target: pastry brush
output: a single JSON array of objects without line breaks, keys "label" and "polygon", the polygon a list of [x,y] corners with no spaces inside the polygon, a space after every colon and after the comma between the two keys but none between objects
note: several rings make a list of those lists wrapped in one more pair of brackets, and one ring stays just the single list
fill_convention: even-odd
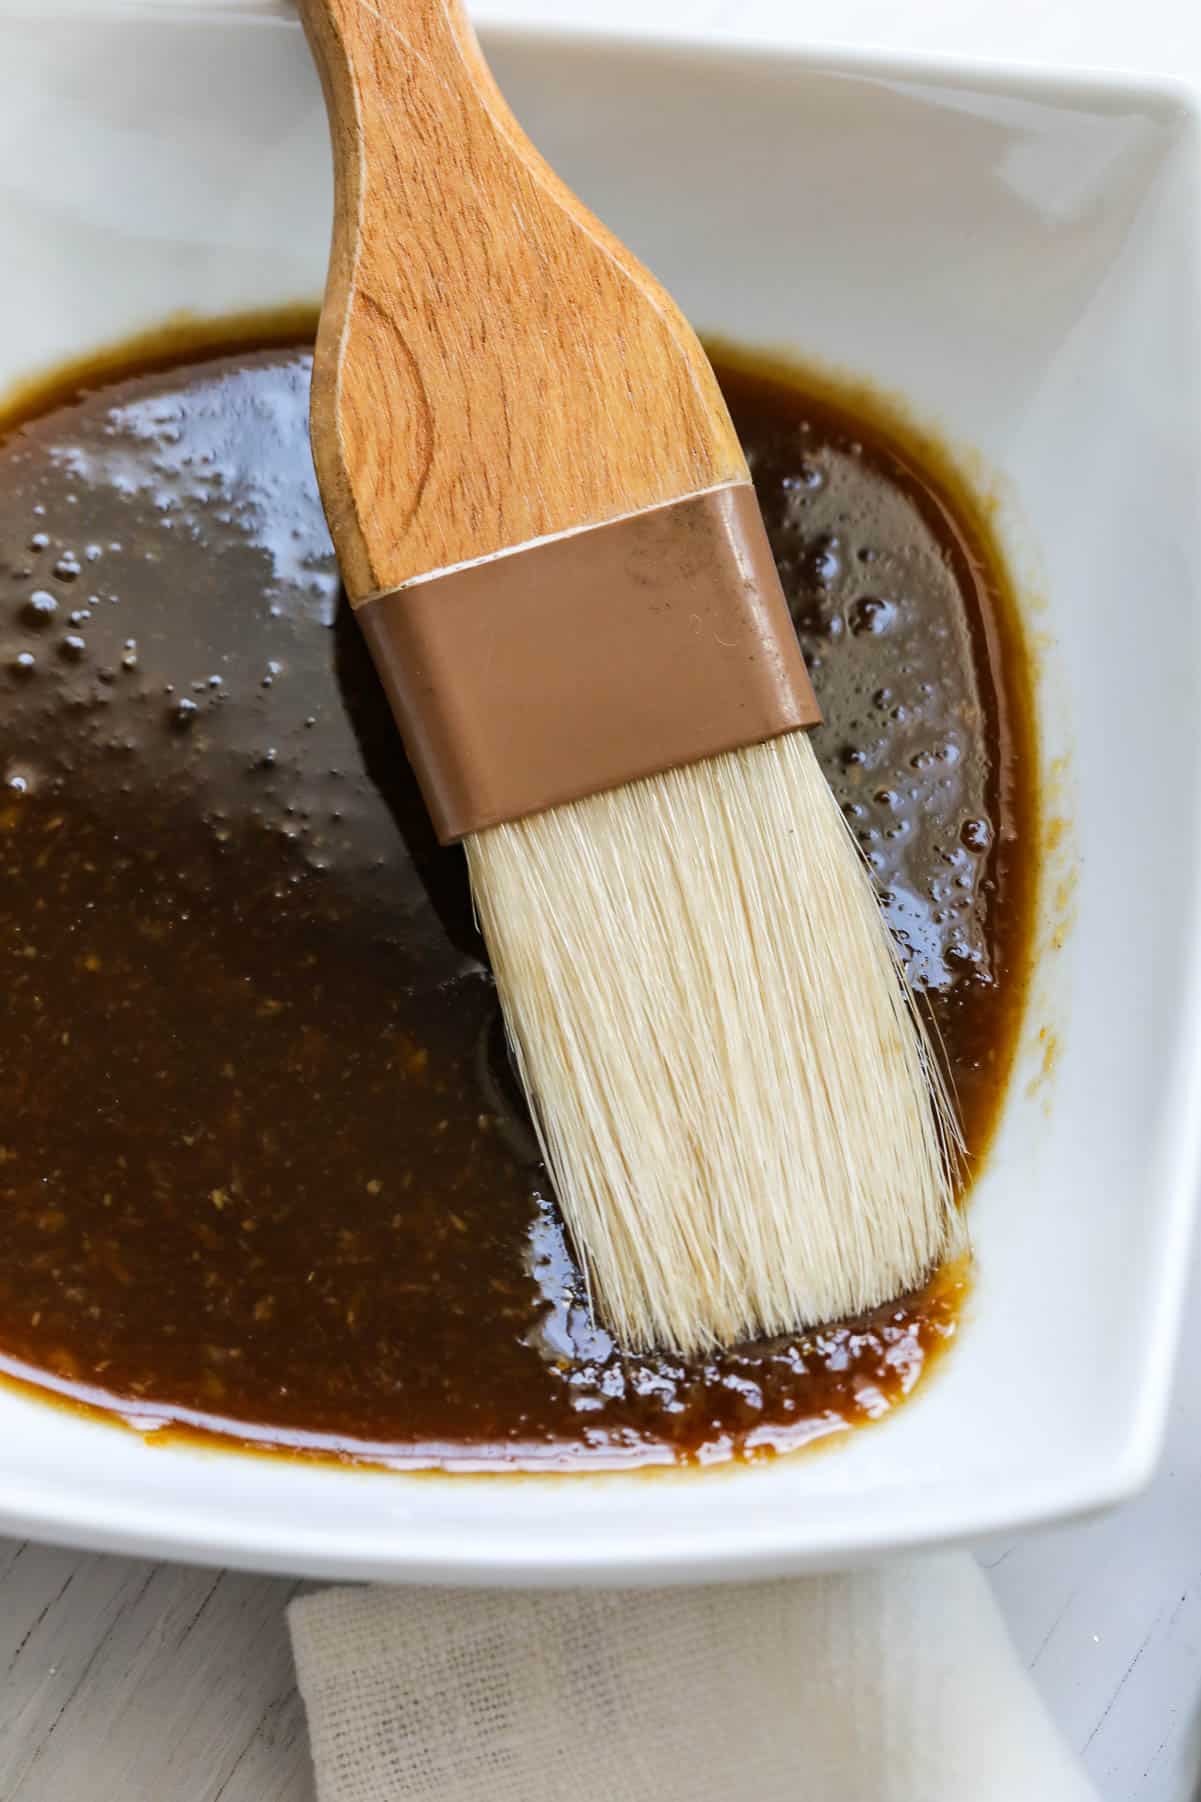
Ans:
[{"label": "pastry brush", "polygon": [[345,586],[375,659],[440,838],[462,842],[513,1053],[553,1183],[598,1312],[623,1345],[695,1351],[857,1312],[918,1284],[956,1234],[953,1116],[864,863],[806,734],[819,717],[739,444],[704,350],[670,296],[546,165],[503,102],[458,0],[303,0],[301,10],[326,92],[336,168],[334,236],[314,364],[311,425],[315,467]]}]

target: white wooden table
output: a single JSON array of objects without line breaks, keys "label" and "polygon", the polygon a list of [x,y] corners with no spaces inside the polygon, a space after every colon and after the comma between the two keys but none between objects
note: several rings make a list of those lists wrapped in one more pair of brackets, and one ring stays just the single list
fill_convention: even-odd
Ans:
[{"label": "white wooden table", "polygon": [[[312,1802],[312,1786],[302,1712],[294,1688],[283,1611],[298,1583],[92,1556],[0,1541],[0,1802]],[[1170,1440],[1160,1476],[1144,1498],[1104,1521],[993,1546],[983,1556],[1022,1655],[1070,1742],[1080,1749],[1106,1802],[1201,1802],[1201,1385],[1195,1349],[1201,1334],[1201,1254]],[[937,0],[584,0],[475,0],[478,18],[572,19],[634,30],[688,28],[711,36],[821,42],[1172,72],[1201,81],[1201,5],[1192,0]]]}]

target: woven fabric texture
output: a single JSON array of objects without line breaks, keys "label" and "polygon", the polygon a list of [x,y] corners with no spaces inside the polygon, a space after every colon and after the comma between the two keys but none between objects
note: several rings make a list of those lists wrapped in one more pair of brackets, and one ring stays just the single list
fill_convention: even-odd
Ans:
[{"label": "woven fabric texture", "polygon": [[320,1802],[562,1802],[580,1797],[599,1802],[1096,1802],[1095,1793],[1059,1739],[1013,1650],[984,1577],[966,1554],[943,1554],[868,1571],[754,1585],[631,1591],[522,1592],[367,1588],[330,1590],[292,1603],[290,1621],[300,1686],[307,1709]]}]

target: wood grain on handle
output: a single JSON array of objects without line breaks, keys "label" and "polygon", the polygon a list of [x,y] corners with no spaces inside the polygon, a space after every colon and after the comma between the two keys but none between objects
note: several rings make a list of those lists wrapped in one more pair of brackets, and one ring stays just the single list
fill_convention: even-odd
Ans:
[{"label": "wood grain on handle", "polygon": [[704,352],[679,310],[630,253],[590,215],[532,148],[498,92],[458,0],[302,0],[301,10],[325,87],[335,157],[335,224],[312,396],[314,458],[344,579],[353,599],[562,530],[592,524],[747,476],[744,459]]}]

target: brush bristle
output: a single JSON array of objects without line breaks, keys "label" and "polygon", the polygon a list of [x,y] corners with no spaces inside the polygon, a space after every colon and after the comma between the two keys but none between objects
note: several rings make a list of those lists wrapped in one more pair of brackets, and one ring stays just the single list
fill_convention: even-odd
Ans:
[{"label": "brush bristle", "polygon": [[860,853],[804,733],[795,733],[477,834],[466,843],[472,883],[513,1047],[555,1190],[601,1317],[630,1350],[666,1345],[691,1353],[855,1314],[919,1284],[958,1237],[953,1174],[958,1140],[951,1110]]}]

